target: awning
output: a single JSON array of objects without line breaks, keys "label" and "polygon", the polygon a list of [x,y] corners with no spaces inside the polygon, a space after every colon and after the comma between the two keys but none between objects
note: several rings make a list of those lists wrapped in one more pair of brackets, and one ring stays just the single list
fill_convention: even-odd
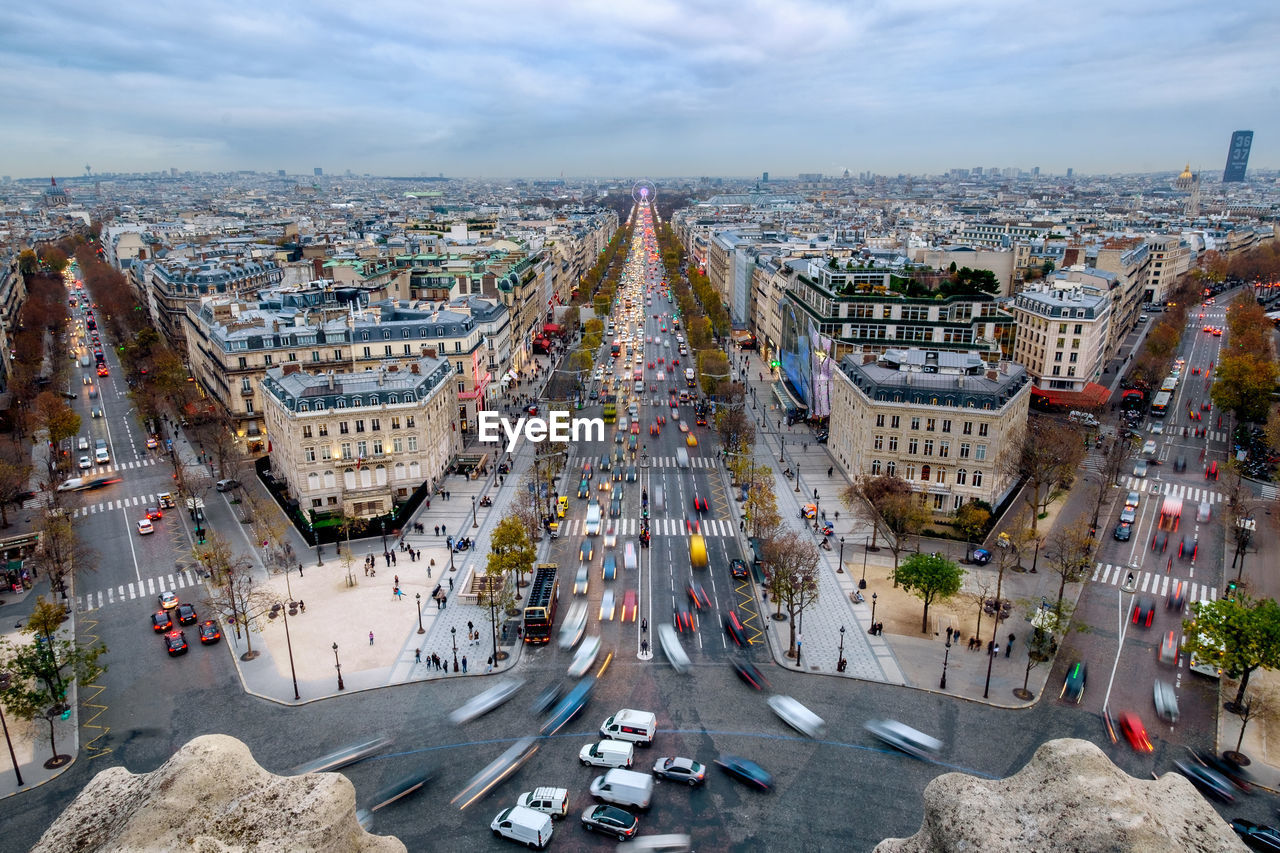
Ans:
[{"label": "awning", "polygon": [[1032,395],[1042,398],[1044,403],[1082,410],[1104,406],[1110,398],[1111,392],[1107,387],[1094,383],[1088,383],[1083,390],[1079,391],[1033,388]]},{"label": "awning", "polygon": [[543,328],[544,333],[549,334],[559,334],[563,332],[563,327],[553,323],[546,323]]},{"label": "awning", "polygon": [[793,410],[801,414],[807,413],[808,407],[796,399],[790,392],[783,381],[779,380],[772,383],[772,389],[775,397],[783,407],[783,408],[789,412]]}]

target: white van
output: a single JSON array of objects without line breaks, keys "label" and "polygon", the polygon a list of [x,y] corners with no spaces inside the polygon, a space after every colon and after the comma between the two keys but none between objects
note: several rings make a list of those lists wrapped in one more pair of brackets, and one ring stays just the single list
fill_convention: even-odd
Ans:
[{"label": "white van", "polygon": [[1201,501],[1198,506],[1197,517],[1196,521],[1200,523],[1209,522],[1211,515],[1211,504],[1207,501]]},{"label": "white van", "polygon": [[630,709],[623,709],[605,720],[600,727],[600,734],[608,738],[636,743],[642,746],[650,746],[656,731],[656,717],[653,713]]},{"label": "white van", "polygon": [[89,449],[88,439],[82,436],[78,438],[78,449],[83,451]]},{"label": "white van", "polygon": [[690,468],[690,462],[688,453],[685,448],[677,448],[677,460],[679,468]]},{"label": "white van", "polygon": [[588,505],[585,526],[585,531],[586,535],[590,536],[598,534],[600,529],[602,510],[598,501],[594,500]]},{"label": "white van", "polygon": [[534,791],[524,793],[517,799],[517,805],[549,815],[554,819],[562,819],[568,814],[568,789],[546,786],[536,788]]},{"label": "white van", "polygon": [[599,766],[613,768],[629,768],[633,765],[634,757],[634,747],[632,743],[628,743],[621,740],[603,740],[597,743],[584,745],[579,754],[579,759],[584,766]]},{"label": "white van", "polygon": [[589,792],[597,799],[626,807],[632,807],[644,810],[649,809],[655,779],[650,775],[624,769],[613,769],[592,781]]},{"label": "white van", "polygon": [[684,650],[672,625],[664,623],[658,627],[658,635],[660,646],[674,669],[679,673],[683,674],[689,671],[691,664],[688,654]]},{"label": "white van", "polygon": [[551,816],[538,811],[518,805],[500,812],[491,823],[491,829],[494,835],[516,841],[531,848],[544,849],[550,841],[553,831]]},{"label": "white van", "polygon": [[624,553],[624,568],[627,570],[634,570],[638,569],[638,558],[636,546],[634,541],[628,541],[625,546]]},{"label": "white van", "polygon": [[665,513],[665,491],[662,485],[654,486],[653,497],[654,507],[656,513]]}]

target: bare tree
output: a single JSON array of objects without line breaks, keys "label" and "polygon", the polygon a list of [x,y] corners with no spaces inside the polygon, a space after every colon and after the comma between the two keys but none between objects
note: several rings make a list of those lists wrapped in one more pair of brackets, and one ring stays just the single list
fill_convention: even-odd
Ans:
[{"label": "bare tree", "polygon": [[96,553],[82,543],[74,530],[71,518],[66,511],[59,508],[47,508],[38,523],[39,542],[30,559],[33,568],[44,571],[50,577],[51,587],[65,598],[67,594],[67,580],[78,570],[97,570]]},{"label": "bare tree", "polygon": [[1080,581],[1087,572],[1093,560],[1093,550],[1096,543],[1090,527],[1081,518],[1071,523],[1057,528],[1046,540],[1044,551],[1046,560],[1060,580],[1055,612],[1061,616],[1066,584]]},{"label": "bare tree", "polygon": [[806,535],[793,530],[788,530],[764,545],[765,557],[771,569],[769,588],[778,604],[778,610],[774,618],[780,618],[782,607],[786,606],[790,624],[788,657],[796,657],[797,624],[804,610],[816,603],[818,596],[817,567],[820,557],[817,546]]},{"label": "bare tree", "polygon": [[[226,621],[236,627],[237,636],[240,636],[240,626],[244,625],[247,650],[241,660],[252,660],[260,654],[253,650],[251,638],[254,621],[266,613],[275,601],[275,597],[267,590],[256,585],[248,568],[232,568],[227,570],[222,583],[214,586],[204,602],[205,607],[217,613]],[[240,564],[248,564],[247,558],[237,556],[233,561]]]},{"label": "bare tree", "polygon": [[1072,425],[1034,417],[1011,443],[1009,451],[1002,456],[1004,473],[1025,483],[1025,500],[1032,512],[1031,529],[1037,530],[1039,517],[1073,480],[1075,471],[1084,455],[1081,435]]}]

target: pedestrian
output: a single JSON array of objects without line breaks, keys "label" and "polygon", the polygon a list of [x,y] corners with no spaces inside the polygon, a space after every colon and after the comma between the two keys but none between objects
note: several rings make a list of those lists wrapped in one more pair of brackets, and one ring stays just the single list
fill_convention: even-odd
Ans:
[{"label": "pedestrian", "polygon": [[508,636],[508,627],[505,623],[502,627],[501,637],[504,644],[507,642]]},{"label": "pedestrian", "polygon": [[395,597],[398,602],[402,601],[403,593],[399,586],[395,586],[393,592]]},{"label": "pedestrian", "polygon": [[1011,649],[1014,642],[1016,638],[1015,634],[1011,633],[1008,637],[1008,642],[1006,646],[1005,656],[1006,658],[1010,657]]},{"label": "pedestrian", "polygon": [[471,634],[474,630],[474,626],[473,622],[469,620],[467,623],[468,631],[468,637],[470,638]]},{"label": "pedestrian", "polygon": [[399,578],[397,573],[397,575],[394,575],[393,584],[397,587],[399,586],[400,582]]},{"label": "pedestrian", "polygon": [[647,618],[642,618],[642,633],[647,633],[648,628],[647,625]]},{"label": "pedestrian", "polygon": [[647,639],[643,639],[641,642],[641,648],[642,654],[648,654],[649,648],[649,644]]},{"label": "pedestrian", "polygon": [[[447,535],[447,531],[446,526],[442,524],[440,527],[440,535]],[[452,541],[451,538],[449,538],[450,545]]]},{"label": "pedestrian", "polygon": [[432,577],[432,569],[430,565],[429,565],[427,569],[428,578],[431,579]]},{"label": "pedestrian", "polygon": [[454,587],[454,580],[452,576],[449,579],[449,590],[452,591]]},{"label": "pedestrian", "polygon": [[387,567],[390,567],[391,563],[391,553],[388,551],[384,551],[384,559]]},{"label": "pedestrian", "polygon": [[421,664],[421,651],[420,647],[415,650],[415,664]]},{"label": "pedestrian", "polygon": [[374,645],[374,632],[370,630],[369,635],[369,644],[370,646]]},{"label": "pedestrian", "polygon": [[831,478],[833,474],[833,470],[834,470],[833,466],[830,466],[828,470],[828,477]]},{"label": "pedestrian", "polygon": [[461,669],[463,674],[467,674],[467,659],[465,655],[461,659]]},{"label": "pedestrian", "polygon": [[367,578],[369,575],[369,567],[367,561],[366,561],[363,567],[364,569],[364,574]]},{"label": "pedestrian", "polygon": [[395,565],[396,563],[396,555],[394,551],[389,554],[390,560],[390,564]]},{"label": "pedestrian", "polygon": [[434,535],[438,536],[440,535],[439,530],[439,525],[434,525],[436,526],[433,526]]},{"label": "pedestrian", "polygon": [[304,578],[303,571],[303,566],[300,561],[297,566],[300,578]]}]

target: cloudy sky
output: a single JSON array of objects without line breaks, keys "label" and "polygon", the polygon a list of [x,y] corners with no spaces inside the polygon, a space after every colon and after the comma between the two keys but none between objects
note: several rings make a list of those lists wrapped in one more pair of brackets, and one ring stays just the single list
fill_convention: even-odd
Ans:
[{"label": "cloudy sky", "polygon": [[656,176],[858,171],[933,173],[953,167],[991,166],[1105,172],[1198,168],[1221,172],[1231,130],[1255,129],[1251,167],[1280,167],[1280,11],[1273,0],[1076,0],[1070,4],[1029,0],[736,0],[537,0],[310,2],[44,0],[0,6],[0,174],[22,176],[118,171],[251,169],[460,176]]}]

